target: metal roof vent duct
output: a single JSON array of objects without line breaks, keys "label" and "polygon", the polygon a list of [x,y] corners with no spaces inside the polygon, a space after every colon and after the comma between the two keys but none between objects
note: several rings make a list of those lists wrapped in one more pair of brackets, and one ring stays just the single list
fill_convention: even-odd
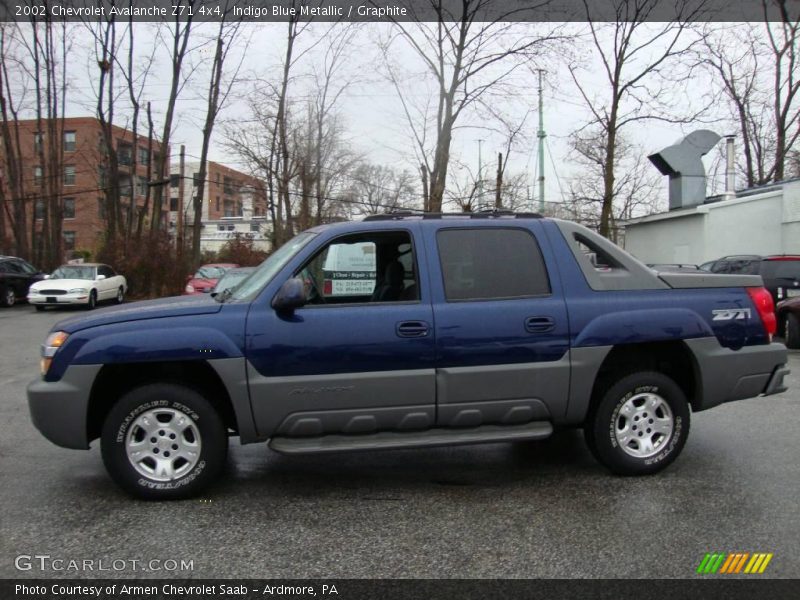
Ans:
[{"label": "metal roof vent duct", "polygon": [[702,204],[706,198],[706,176],[702,158],[706,154],[719,142],[721,136],[709,130],[698,130],[691,133],[677,143],[649,156],[649,159],[663,175],[669,175],[669,209],[672,210]]}]

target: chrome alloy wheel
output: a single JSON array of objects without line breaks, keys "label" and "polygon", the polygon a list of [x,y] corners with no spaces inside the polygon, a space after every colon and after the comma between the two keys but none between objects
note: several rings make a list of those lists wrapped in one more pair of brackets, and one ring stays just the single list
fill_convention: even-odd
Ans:
[{"label": "chrome alloy wheel", "polygon": [[616,412],[614,426],[614,433],[616,441],[624,452],[630,456],[637,458],[646,458],[654,455],[663,449],[672,436],[674,428],[674,418],[671,410],[664,398],[654,393],[649,392],[635,394],[626,400]]},{"label": "chrome alloy wheel", "polygon": [[138,473],[154,481],[171,481],[177,479],[190,472],[198,462],[201,450],[201,439],[199,431],[193,420],[182,411],[172,408],[157,408],[145,412],[138,416],[130,428],[126,439],[126,450],[129,461]]}]

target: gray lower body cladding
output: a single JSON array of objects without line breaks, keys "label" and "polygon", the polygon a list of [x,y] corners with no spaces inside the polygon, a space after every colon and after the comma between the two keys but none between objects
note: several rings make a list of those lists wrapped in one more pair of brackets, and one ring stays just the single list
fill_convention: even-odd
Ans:
[{"label": "gray lower body cladding", "polygon": [[545,439],[552,434],[553,428],[549,422],[534,422],[521,425],[488,425],[472,428],[435,428],[417,432],[380,432],[368,435],[330,435],[297,438],[285,437],[273,437],[270,442],[270,448],[278,452],[289,454],[299,454],[362,450],[384,450],[466,444],[525,441]]},{"label": "gray lower body cladding", "polygon": [[786,368],[787,358],[787,349],[781,344],[775,343],[764,345],[745,346],[737,350],[722,347],[715,337],[685,340],[685,344],[691,350],[699,376],[698,401],[695,406],[695,410],[705,410],[726,402],[750,398],[763,394],[768,395],[784,391],[783,379],[790,371]]},{"label": "gray lower body cladding", "polygon": [[[364,373],[300,377],[270,378],[261,375],[243,358],[209,361],[227,388],[235,412],[242,443],[263,441],[271,437],[296,438],[322,436],[329,434],[374,434],[387,431],[406,433],[490,427],[511,428],[550,421],[553,425],[581,425],[588,411],[595,379],[612,346],[574,348],[558,362]],[[698,382],[693,409],[704,410],[726,402],[785,391],[787,351],[782,344],[747,346],[735,351],[721,346],[715,337],[684,340],[693,357]],[[59,382],[34,381],[27,387],[32,422],[45,437],[62,448],[88,449],[87,414],[92,386],[103,365],[71,365]],[[424,446],[441,437],[442,443],[464,443],[447,434],[418,442]]]},{"label": "gray lower body cladding", "polygon": [[74,449],[89,449],[89,442],[87,432],[87,413],[92,386],[103,365],[73,365],[68,368],[61,379],[56,382],[48,382],[41,380],[35,380],[28,385],[27,392],[29,407],[33,424],[47,439],[59,446]]}]

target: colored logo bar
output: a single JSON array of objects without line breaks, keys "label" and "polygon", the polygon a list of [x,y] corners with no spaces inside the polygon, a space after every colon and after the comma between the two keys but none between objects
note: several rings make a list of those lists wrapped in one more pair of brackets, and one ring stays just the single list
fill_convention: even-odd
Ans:
[{"label": "colored logo bar", "polygon": [[773,556],[773,553],[706,553],[698,567],[696,572],[699,574],[759,574],[764,573]]}]

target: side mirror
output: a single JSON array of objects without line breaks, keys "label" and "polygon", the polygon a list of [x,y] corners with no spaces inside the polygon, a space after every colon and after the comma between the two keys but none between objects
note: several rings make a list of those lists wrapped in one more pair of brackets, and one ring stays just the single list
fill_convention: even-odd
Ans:
[{"label": "side mirror", "polygon": [[50,279],[51,276],[49,274],[45,274],[43,277],[43,279],[48,280],[46,279]]},{"label": "side mirror", "polygon": [[106,279],[106,276],[104,275],[98,275],[96,278],[97,281],[101,281]]},{"label": "side mirror", "polygon": [[279,312],[290,312],[305,305],[307,301],[304,282],[301,278],[298,277],[287,280],[282,286],[272,301],[272,307]]}]

